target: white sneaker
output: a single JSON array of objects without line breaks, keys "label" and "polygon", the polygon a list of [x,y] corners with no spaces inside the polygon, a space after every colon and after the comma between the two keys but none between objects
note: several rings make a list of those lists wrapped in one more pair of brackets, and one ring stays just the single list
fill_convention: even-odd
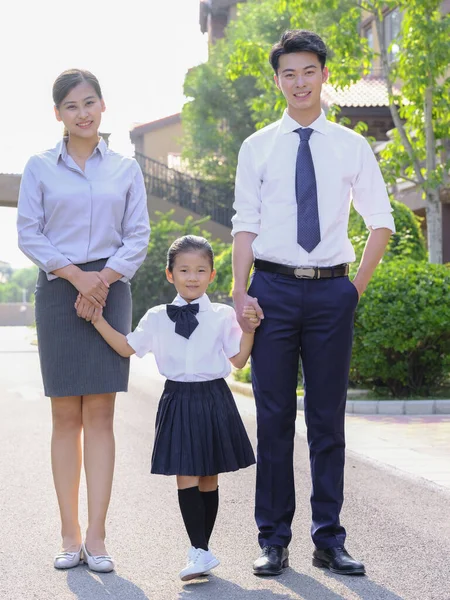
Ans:
[{"label": "white sneaker", "polygon": [[220,563],[218,559],[208,550],[208,551],[198,548],[191,547],[188,553],[188,559],[186,567],[180,572],[179,576],[182,581],[188,581],[206,574],[211,569],[217,567]]},{"label": "white sneaker", "polygon": [[[188,552],[188,562],[193,559],[193,556],[196,551],[196,548],[192,546],[191,546]],[[200,576],[206,576],[211,574],[209,569],[206,571],[200,574]]]}]

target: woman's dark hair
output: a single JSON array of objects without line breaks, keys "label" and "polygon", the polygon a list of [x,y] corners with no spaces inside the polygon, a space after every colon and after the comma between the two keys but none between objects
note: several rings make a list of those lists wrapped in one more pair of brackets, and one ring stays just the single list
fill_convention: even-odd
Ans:
[{"label": "woman's dark hair", "polygon": [[[60,105],[67,96],[71,90],[80,84],[85,82],[91,85],[99,98],[103,98],[100,85],[98,80],[90,71],[78,69],[69,69],[60,74],[55,81],[53,85],[52,95],[55,106],[58,110]],[[68,133],[66,129],[64,129],[64,137],[67,137]]]},{"label": "woman's dark hair", "polygon": [[269,58],[270,63],[276,74],[278,73],[279,61],[281,55],[299,52],[310,52],[316,54],[323,70],[325,66],[327,55],[327,49],[325,44],[321,38],[313,32],[306,30],[288,30],[283,33],[279,41],[272,47]]},{"label": "woman's dark hair", "polygon": [[214,255],[213,250],[209,242],[203,237],[192,235],[186,235],[175,240],[170,247],[167,254],[167,268],[169,272],[173,271],[176,256],[181,253],[188,252],[202,252],[208,259],[213,270],[214,266]]}]

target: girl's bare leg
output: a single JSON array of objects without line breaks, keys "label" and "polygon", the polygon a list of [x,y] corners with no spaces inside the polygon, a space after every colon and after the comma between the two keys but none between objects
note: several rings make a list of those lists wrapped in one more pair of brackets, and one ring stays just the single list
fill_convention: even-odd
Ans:
[{"label": "girl's bare leg", "polygon": [[200,477],[199,480],[199,488],[201,492],[207,492],[214,491],[217,489],[218,485],[218,475],[213,475],[215,476]]},{"label": "girl's bare leg", "polygon": [[62,548],[66,551],[74,552],[78,551],[81,543],[81,536],[78,513],[79,488],[82,456],[81,445],[82,418],[81,397],[77,396],[51,398],[53,427],[51,443],[51,458],[54,483],[58,501],[61,519]]},{"label": "girl's bare leg", "polygon": [[85,395],[82,399],[82,416],[84,432],[84,462],[87,486],[88,504],[88,526],[86,534],[86,547],[92,555],[102,555],[107,554],[104,541],[106,536],[105,525],[106,517],[110,501],[115,461],[115,443],[113,425],[115,394],[104,394],[100,395]]},{"label": "girl's bare leg", "polygon": [[177,486],[180,490],[199,486],[199,482],[200,478],[196,476],[181,476],[177,475]]}]

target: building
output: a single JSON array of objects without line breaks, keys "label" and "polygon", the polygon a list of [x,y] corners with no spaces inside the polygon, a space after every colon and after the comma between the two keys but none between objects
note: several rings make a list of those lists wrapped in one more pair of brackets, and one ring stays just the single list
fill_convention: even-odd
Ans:
[{"label": "building", "polygon": [[161,163],[171,168],[181,168],[181,144],[183,133],[181,121],[181,114],[177,113],[157,120],[142,124],[136,125],[130,130],[130,138],[135,147],[135,153],[143,155]]},{"label": "building", "polygon": [[219,39],[225,36],[225,29],[230,20],[236,19],[237,13],[237,4],[247,1],[245,0],[214,0],[200,0],[200,15],[199,22],[202,33],[208,33],[208,39],[210,44],[214,44]]}]

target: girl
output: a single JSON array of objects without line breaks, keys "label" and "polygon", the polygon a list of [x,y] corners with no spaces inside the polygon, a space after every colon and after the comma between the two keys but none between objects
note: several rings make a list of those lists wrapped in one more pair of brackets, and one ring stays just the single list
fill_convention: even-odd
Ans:
[{"label": "girl", "polygon": [[[157,412],[155,440],[152,458],[152,473],[177,476],[178,496],[181,512],[191,544],[187,565],[179,574],[183,582],[197,577],[218,565],[219,561],[210,551],[208,545],[215,521],[218,507],[218,474],[244,468],[255,463],[254,454],[231,393],[224,379],[231,371],[230,363],[241,369],[248,360],[253,343],[253,333],[242,333],[231,306],[211,302],[205,292],[215,276],[212,248],[205,238],[189,235],[176,240],[169,249],[166,272],[167,280],[174,284],[178,294],[172,304],[156,306],[146,313],[135,330],[126,336],[112,328],[103,317],[101,308],[95,310],[92,322],[99,333],[121,356],[126,357],[136,353],[140,358],[150,351],[154,353],[159,370],[167,379]],[[243,311],[255,329],[259,322],[253,308],[249,307]]]},{"label": "girl", "polygon": [[[56,119],[65,125],[64,138],[55,148],[31,157],[23,172],[18,205],[18,232],[20,249],[40,268],[35,295],[38,344],[45,394],[51,397],[53,424],[51,451],[53,476],[61,515],[62,552],[55,557],[54,567],[71,568],[79,564],[83,555],[92,570],[104,572],[113,570],[114,564],[105,547],[105,521],[110,499],[114,465],[113,415],[116,391],[127,391],[129,361],[112,350],[89,324],[95,307],[103,307],[108,320],[120,331],[127,333],[131,325],[131,298],[129,281],[145,258],[149,239],[149,226],[146,195],[142,174],[137,162],[109,150],[98,132],[105,105],[98,80],[89,71],[69,70],[59,76],[52,87]],[[84,434],[84,456],[88,501],[88,525],[83,546],[78,516],[78,497],[82,456],[81,445],[82,430]],[[79,292],[77,313],[72,308]]]}]

